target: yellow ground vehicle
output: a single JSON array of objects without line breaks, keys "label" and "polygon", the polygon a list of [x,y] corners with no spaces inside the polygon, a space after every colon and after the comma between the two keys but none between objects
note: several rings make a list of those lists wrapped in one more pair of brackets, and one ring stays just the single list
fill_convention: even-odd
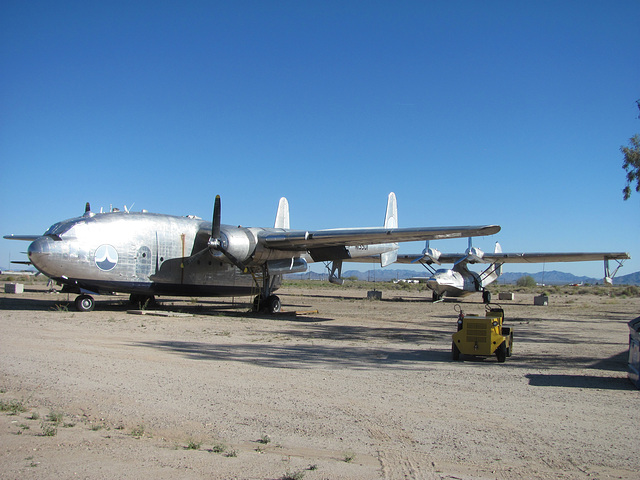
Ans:
[{"label": "yellow ground vehicle", "polygon": [[505,311],[501,308],[493,308],[487,304],[485,316],[465,315],[460,309],[458,319],[458,331],[453,335],[452,350],[452,356],[454,360],[460,360],[461,355],[480,356],[487,356],[496,355],[498,362],[505,362],[506,358],[512,355],[513,333],[512,328],[503,325]]}]

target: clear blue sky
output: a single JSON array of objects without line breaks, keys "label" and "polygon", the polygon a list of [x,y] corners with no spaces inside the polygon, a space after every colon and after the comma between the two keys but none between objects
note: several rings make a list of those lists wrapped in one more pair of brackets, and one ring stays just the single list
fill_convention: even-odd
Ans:
[{"label": "clear blue sky", "polygon": [[[125,205],[160,213],[210,217],[215,193],[223,197],[223,223],[271,227],[280,195],[290,199],[292,227],[305,229],[382,225],[387,192],[397,192],[400,226],[501,224],[500,234],[475,241],[476,246],[491,251],[497,239],[506,251],[629,251],[632,255],[620,274],[640,271],[640,194],[622,201],[625,178],[619,147],[640,130],[636,100],[640,98],[640,1],[335,2],[263,1],[62,2],[5,0],[0,3],[0,156],[2,163],[0,203],[0,233],[41,234],[54,222],[82,214],[86,200],[96,209]],[[21,258],[27,243],[0,240],[0,267]],[[544,266],[596,277],[603,275],[601,262]],[[464,251],[466,240],[433,242],[442,252]],[[541,271],[543,265],[514,266],[506,271]],[[403,245],[401,252],[420,252],[422,243]]]}]

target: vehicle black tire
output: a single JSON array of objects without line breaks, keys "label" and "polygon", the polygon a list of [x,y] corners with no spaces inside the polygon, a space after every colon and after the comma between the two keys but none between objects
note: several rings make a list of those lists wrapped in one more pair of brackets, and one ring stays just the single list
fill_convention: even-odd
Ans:
[{"label": "vehicle black tire", "polygon": [[267,298],[267,300],[266,304],[268,313],[272,314],[279,313],[281,310],[281,302],[278,296],[274,295],[272,295]]},{"label": "vehicle black tire", "polygon": [[483,299],[483,303],[487,304],[491,303],[491,292],[486,290],[484,290],[482,295]]},{"label": "vehicle black tire", "polygon": [[461,353],[455,342],[452,342],[452,359],[455,361],[459,361],[460,359],[460,355]]},{"label": "vehicle black tire", "polygon": [[503,341],[500,345],[495,351],[497,359],[499,363],[503,363],[506,361],[507,353],[506,345],[506,341]]},{"label": "vehicle black tire", "polygon": [[80,312],[89,312],[93,310],[95,305],[95,301],[92,296],[84,294],[78,296],[75,300],[75,305],[76,309]]}]

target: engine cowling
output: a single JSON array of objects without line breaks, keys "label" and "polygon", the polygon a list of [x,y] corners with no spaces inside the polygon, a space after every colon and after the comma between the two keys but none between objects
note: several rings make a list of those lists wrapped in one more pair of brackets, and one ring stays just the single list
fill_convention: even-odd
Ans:
[{"label": "engine cowling", "polygon": [[223,249],[243,264],[248,262],[252,257],[255,251],[257,243],[257,240],[253,233],[249,229],[241,227],[235,228],[226,228],[220,232],[220,239]]},{"label": "engine cowling", "polygon": [[424,257],[428,258],[432,263],[440,264],[439,259],[441,255],[440,251],[434,248],[425,248],[422,253]]}]

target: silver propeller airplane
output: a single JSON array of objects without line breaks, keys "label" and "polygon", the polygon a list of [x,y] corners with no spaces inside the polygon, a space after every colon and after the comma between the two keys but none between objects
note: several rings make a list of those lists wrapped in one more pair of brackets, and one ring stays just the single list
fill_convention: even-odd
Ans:
[{"label": "silver propeller airplane", "polygon": [[384,227],[331,229],[308,231],[291,229],[289,223],[289,204],[283,196],[280,200],[273,228],[231,226],[221,224],[221,204],[219,195],[215,199],[212,223],[193,216],[181,217],[144,212],[114,211],[106,213],[92,213],[87,202],[84,215],[54,224],[42,235],[8,235],[3,238],[32,241],[28,249],[29,261],[42,273],[64,287],[62,291],[79,294],[74,302],[79,311],[91,311],[96,303],[91,295],[115,292],[129,293],[133,303],[149,301],[156,295],[197,296],[255,296],[254,310],[275,313],[281,309],[280,299],[272,293],[278,289],[283,274],[305,272],[310,262],[324,262],[330,266],[330,282],[341,283],[342,261],[354,261],[363,256],[376,255],[383,267],[396,261],[399,242],[491,235],[499,232],[500,226],[422,227],[398,228],[396,195],[392,192],[388,197]]},{"label": "silver propeller airplane", "polygon": [[[433,301],[438,301],[446,297],[459,297],[468,295],[475,292],[482,292],[484,303],[491,303],[491,292],[486,288],[502,274],[502,265],[506,263],[538,263],[571,262],[604,260],[604,282],[610,283],[624,261],[631,258],[628,253],[614,253],[610,252],[586,253],[503,253],[500,244],[496,242],[494,253],[486,253],[473,246],[469,237],[469,246],[464,254],[443,254],[439,250],[430,247],[428,240],[422,254],[400,254],[397,259],[397,263],[420,263],[431,272],[431,277],[414,277],[413,280],[425,281],[432,292]],[[477,263],[490,264],[485,270],[479,273],[469,270],[468,265]],[[452,269],[434,269],[431,265],[439,265],[444,264],[454,264]],[[609,267],[609,260],[614,260],[619,264],[612,273]]]}]

